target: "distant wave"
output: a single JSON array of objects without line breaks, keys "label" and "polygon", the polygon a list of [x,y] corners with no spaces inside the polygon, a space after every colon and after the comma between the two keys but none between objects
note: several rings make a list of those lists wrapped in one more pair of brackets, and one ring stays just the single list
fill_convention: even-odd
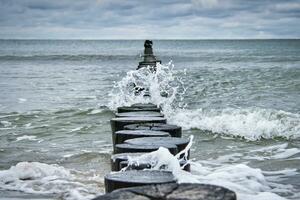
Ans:
[{"label": "distant wave", "polygon": [[53,60],[51,61],[58,60],[68,60],[73,61],[92,60],[102,60],[100,61],[108,60],[106,61],[115,60],[128,60],[133,59],[138,57],[140,56],[134,55],[111,55],[91,54],[81,54],[75,55],[69,54],[57,55],[59,54],[55,54],[51,55],[4,55],[0,56],[0,60],[29,60],[27,61],[36,60],[46,60],[44,61]]},{"label": "distant wave", "polygon": [[[240,62],[249,62],[249,61],[258,63],[273,62],[300,62],[300,57],[296,56],[272,56],[250,55],[229,55],[225,54],[225,55],[213,53],[194,54],[192,53],[183,52],[179,54],[177,53],[174,54],[170,53],[166,55],[157,57],[161,59],[167,61],[171,60],[175,60],[178,62],[201,61],[205,60],[207,62],[227,63]],[[140,55],[126,54],[55,54],[41,55],[35,54],[37,55],[0,55],[0,61],[34,61],[34,60],[47,61],[51,60],[52,61],[59,60],[66,61],[80,61],[84,60],[89,61],[97,60],[102,61],[125,60],[141,60]]]}]

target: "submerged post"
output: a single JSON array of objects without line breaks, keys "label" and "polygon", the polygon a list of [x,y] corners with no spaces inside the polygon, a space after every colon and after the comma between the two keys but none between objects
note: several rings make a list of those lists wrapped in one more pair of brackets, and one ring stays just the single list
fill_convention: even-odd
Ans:
[{"label": "submerged post", "polygon": [[161,60],[156,59],[156,56],[154,56],[152,47],[153,43],[151,40],[145,40],[144,47],[144,56],[143,54],[144,60],[140,62],[139,63],[137,70],[144,67],[148,67],[149,66],[152,71],[156,71],[156,65],[157,63],[161,63]]}]

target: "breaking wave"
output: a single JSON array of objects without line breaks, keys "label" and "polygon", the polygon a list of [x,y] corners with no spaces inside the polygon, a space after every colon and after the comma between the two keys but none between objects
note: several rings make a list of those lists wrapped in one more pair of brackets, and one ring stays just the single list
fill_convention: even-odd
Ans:
[{"label": "breaking wave", "polygon": [[[129,71],[125,77],[120,81],[115,83],[114,88],[110,94],[111,100],[108,107],[113,110],[120,106],[128,106],[137,103],[146,103],[151,102],[160,106],[162,110],[169,122],[183,127],[185,129],[199,129],[218,134],[223,134],[231,136],[244,138],[250,140],[269,139],[279,137],[289,139],[298,138],[300,135],[300,114],[286,112],[281,110],[267,109],[257,107],[247,108],[240,108],[208,109],[196,109],[192,110],[188,109],[183,97],[188,88],[186,88],[182,80],[185,75],[185,71],[175,71],[174,66],[171,62],[166,65],[158,64],[156,73],[152,73],[150,69],[145,68]],[[140,95],[135,95],[135,87],[142,88],[149,88],[149,91],[144,90],[140,92]],[[150,92],[150,97],[143,97],[146,92]]]},{"label": "breaking wave", "polygon": [[[222,186],[235,191],[239,200],[249,200],[254,199],[263,200],[267,199],[284,200],[284,198],[275,193],[290,193],[294,191],[293,186],[276,183],[276,182],[280,177],[293,176],[297,174],[296,169],[289,169],[278,171],[274,171],[270,172],[255,168],[252,168],[247,165],[242,163],[236,164],[232,164],[216,163],[212,161],[203,161],[195,162],[188,160],[188,163],[191,164],[191,173],[184,171],[180,165],[180,154],[184,154],[188,152],[192,144],[193,137],[191,136],[189,145],[181,152],[175,156],[174,156],[166,149],[162,147],[156,151],[132,158],[129,158],[129,165],[142,163],[146,162],[151,164],[151,170],[166,170],[172,172],[178,183],[197,183],[210,184]],[[125,170],[126,168],[121,169]]]},{"label": "breaking wave", "polygon": [[45,61],[62,60],[75,61],[90,60],[88,61],[95,60],[103,61],[118,60],[131,60],[140,56],[136,55],[108,55],[102,54],[104,55],[98,54],[71,54],[64,54],[66,55],[58,54],[55,54],[51,55],[4,55],[0,56],[0,60],[9,61],[34,61],[36,60]]},{"label": "breaking wave", "polygon": [[61,166],[57,165],[51,165],[43,163],[35,162],[21,162],[13,166],[9,169],[0,171],[0,188],[6,190],[20,191],[22,192],[34,194],[46,194],[55,195],[63,199],[70,200],[90,199],[100,194],[99,185],[103,184],[103,178],[98,176],[92,172],[81,172],[73,170],[69,170]]},{"label": "breaking wave", "polygon": [[180,110],[174,115],[170,115],[170,122],[181,126],[185,129],[197,129],[206,130],[215,133],[223,134],[240,137],[250,140],[268,139],[278,137],[289,139],[291,139],[300,137],[300,115],[288,112],[282,111],[258,108],[250,108],[238,109],[228,108],[223,110],[206,110],[202,109],[192,110]]}]

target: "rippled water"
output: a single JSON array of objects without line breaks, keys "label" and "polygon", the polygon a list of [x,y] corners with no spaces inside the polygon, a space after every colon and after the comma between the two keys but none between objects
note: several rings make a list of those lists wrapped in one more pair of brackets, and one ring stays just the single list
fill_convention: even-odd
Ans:
[{"label": "rippled water", "polygon": [[[175,77],[177,84],[170,82],[170,89],[177,87],[179,82],[178,92],[182,93],[173,100],[162,102],[166,105],[170,103],[175,104],[169,109],[165,109],[169,122],[184,127],[184,136],[194,135],[194,143],[191,150],[193,161],[193,173],[200,181],[224,185],[238,192],[240,198],[273,199],[281,197],[289,199],[300,199],[300,193],[300,99],[300,40],[238,40],[212,41],[154,41],[154,53],[165,63],[173,60],[174,68],[166,77]],[[111,135],[109,121],[113,116],[113,107],[126,103],[117,91],[112,93],[117,82],[128,76],[127,72],[136,68],[143,50],[143,41],[62,41],[0,40],[0,196],[5,198],[76,199],[92,197],[103,192],[103,176],[110,171]],[[158,97],[152,101],[160,102]]]}]

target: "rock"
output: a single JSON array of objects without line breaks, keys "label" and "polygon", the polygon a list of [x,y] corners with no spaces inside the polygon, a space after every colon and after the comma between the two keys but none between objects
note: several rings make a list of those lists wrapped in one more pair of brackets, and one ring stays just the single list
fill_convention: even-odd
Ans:
[{"label": "rock", "polygon": [[132,124],[124,126],[124,129],[127,130],[146,130],[163,131],[167,132],[173,137],[181,137],[182,133],[182,128],[178,126],[169,124],[159,123],[144,123],[142,124]]},{"label": "rock", "polygon": [[142,111],[138,112],[129,112],[115,113],[115,116],[118,117],[164,117],[164,115],[163,114],[159,112],[147,111]]},{"label": "rock", "polygon": [[114,190],[122,188],[133,187],[138,186],[155,184],[168,183],[175,183],[175,179],[172,173],[171,172],[154,170],[129,170],[131,171],[119,172],[111,173],[105,176],[104,180],[105,184],[105,191],[107,192],[111,192]]},{"label": "rock", "polygon": [[137,138],[144,137],[170,137],[170,134],[166,132],[160,131],[142,130],[120,130],[122,131],[118,131],[114,133],[115,139],[114,137],[115,144],[120,144],[124,142],[125,140]]},{"label": "rock", "polygon": [[118,189],[112,192],[95,198],[94,200],[113,200],[111,199],[118,200],[132,199],[159,200],[236,200],[236,194],[232,191],[226,188],[219,186],[204,184],[198,184],[186,183],[182,184],[172,183],[164,184],[149,185],[137,187],[132,187],[128,188]]}]

